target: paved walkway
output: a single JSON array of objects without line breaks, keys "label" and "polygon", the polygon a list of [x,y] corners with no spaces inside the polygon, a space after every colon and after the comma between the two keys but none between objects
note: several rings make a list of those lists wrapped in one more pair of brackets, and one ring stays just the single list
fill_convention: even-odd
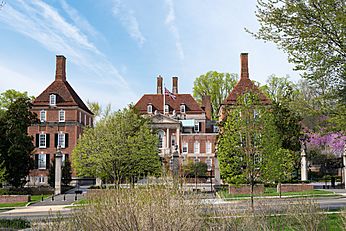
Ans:
[{"label": "paved walkway", "polygon": [[[36,203],[29,206],[29,207],[38,206],[46,206],[65,205],[70,205],[75,202],[85,197],[85,195],[89,186],[81,186],[77,189],[78,188],[74,188],[68,191],[64,194],[59,195],[52,197],[47,198],[42,201]],[[75,191],[78,190],[82,192],[82,194],[76,194]]]}]

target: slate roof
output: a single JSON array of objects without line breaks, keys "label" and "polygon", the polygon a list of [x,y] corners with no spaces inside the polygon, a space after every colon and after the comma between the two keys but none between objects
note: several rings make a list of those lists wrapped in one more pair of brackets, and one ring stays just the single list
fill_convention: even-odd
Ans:
[{"label": "slate roof", "polygon": [[[170,112],[171,114],[174,109],[179,115],[180,111],[180,106],[181,104],[185,104],[186,112],[186,114],[201,114],[205,112],[202,109],[195,100],[190,94],[173,94],[177,97],[174,101],[170,96],[166,95],[166,102],[170,107]],[[139,101],[135,104],[135,108],[137,108],[141,114],[146,114],[147,112],[147,104],[151,104],[153,108],[153,113],[154,113],[156,109],[158,112],[163,113],[163,94],[144,94]]]},{"label": "slate roof", "polygon": [[34,100],[33,105],[34,106],[48,106],[49,104],[49,95],[51,94],[55,94],[57,95],[56,100],[56,107],[77,106],[92,115],[94,115],[93,114],[77,94],[68,82],[66,81],[55,80],[52,84],[51,84]]}]

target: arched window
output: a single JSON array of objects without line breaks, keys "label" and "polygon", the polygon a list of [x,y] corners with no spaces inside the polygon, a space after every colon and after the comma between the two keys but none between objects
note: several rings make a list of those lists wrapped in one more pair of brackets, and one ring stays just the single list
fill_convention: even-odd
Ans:
[{"label": "arched window", "polygon": [[152,106],[153,105],[149,104],[147,106],[147,113],[151,114],[152,112]]},{"label": "arched window", "polygon": [[164,146],[164,133],[161,129],[158,133],[159,142],[158,145],[159,148],[163,148]]}]

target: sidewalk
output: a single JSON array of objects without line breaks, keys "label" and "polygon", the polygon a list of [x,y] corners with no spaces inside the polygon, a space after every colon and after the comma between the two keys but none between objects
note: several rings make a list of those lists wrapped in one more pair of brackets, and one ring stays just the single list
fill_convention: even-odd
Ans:
[{"label": "sidewalk", "polygon": [[[77,189],[78,188],[74,188],[68,191],[64,194],[58,195],[53,197],[49,197],[45,199],[44,200],[33,204],[27,207],[44,206],[53,206],[64,205],[64,206],[73,204],[75,202],[83,198],[84,198],[85,195],[89,186],[81,186]],[[75,194],[76,189],[77,190],[82,191],[82,194]]]}]

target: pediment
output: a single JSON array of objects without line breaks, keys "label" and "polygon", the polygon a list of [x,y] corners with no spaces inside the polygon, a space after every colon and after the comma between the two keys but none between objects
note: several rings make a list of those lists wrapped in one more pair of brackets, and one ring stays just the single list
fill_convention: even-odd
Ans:
[{"label": "pediment", "polygon": [[174,119],[168,116],[160,114],[156,114],[158,115],[153,115],[151,118],[153,124],[180,124],[179,120]]}]

